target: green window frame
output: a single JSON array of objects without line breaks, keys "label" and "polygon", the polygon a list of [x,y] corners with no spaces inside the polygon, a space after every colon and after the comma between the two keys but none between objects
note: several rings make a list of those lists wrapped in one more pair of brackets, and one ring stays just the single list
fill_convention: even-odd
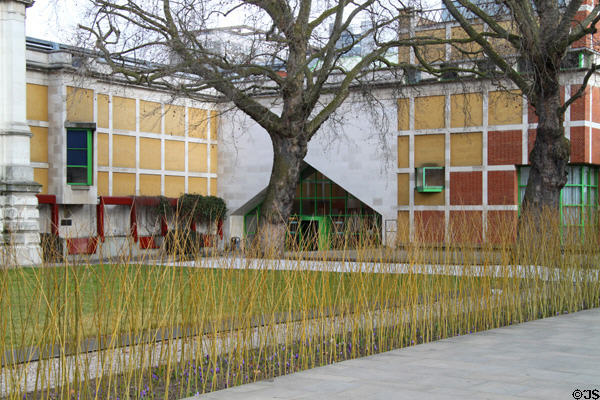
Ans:
[{"label": "green window frame", "polygon": [[444,190],[445,172],[444,167],[437,167],[432,166],[428,167],[423,167],[415,168],[415,172],[416,182],[415,188],[418,192],[427,193],[432,193],[441,192]]},{"label": "green window frame", "polygon": [[66,136],[67,147],[66,148],[67,157],[66,168],[67,184],[71,185],[86,186],[92,185],[93,177],[93,136],[92,129],[68,128]]},{"label": "green window frame", "polygon": [[[561,228],[563,232],[577,230],[582,236],[585,232],[586,227],[597,224],[598,198],[598,167],[587,165],[569,165],[567,168],[567,182],[561,191],[560,198],[560,214]],[[518,168],[519,214],[524,196],[530,170],[530,166],[522,166]]]}]

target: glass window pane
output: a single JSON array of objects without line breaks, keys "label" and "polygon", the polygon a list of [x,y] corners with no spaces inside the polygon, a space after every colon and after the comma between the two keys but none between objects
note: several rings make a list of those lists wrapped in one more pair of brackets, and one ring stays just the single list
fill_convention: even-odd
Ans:
[{"label": "glass window pane", "polygon": [[345,200],[343,199],[333,199],[331,208],[332,206],[331,214],[337,215],[344,214],[345,214]]},{"label": "glass window pane", "polygon": [[302,205],[301,213],[304,215],[314,215],[315,211],[315,202],[312,200],[303,200],[301,205]]},{"label": "glass window pane", "polygon": [[67,165],[76,166],[83,166],[87,167],[87,162],[88,158],[87,154],[87,150],[78,150],[68,149],[67,152]]},{"label": "glass window pane", "polygon": [[568,225],[579,225],[581,222],[581,208],[579,207],[563,207],[563,224]]},{"label": "glass window pane", "polygon": [[70,183],[75,183],[86,184],[88,183],[87,178],[87,167],[67,167],[67,182]]},{"label": "glass window pane", "polygon": [[332,189],[332,196],[335,197],[343,197],[345,196],[345,192],[343,188],[338,185],[334,183]]},{"label": "glass window pane", "polygon": [[314,183],[313,183],[309,181],[304,181],[302,184],[302,196],[306,198],[307,197],[314,197],[315,194]]},{"label": "glass window pane", "polygon": [[519,169],[520,173],[520,180],[519,185],[522,186],[526,186],[529,178],[530,168],[531,167],[522,167]]},{"label": "glass window pane", "polygon": [[567,205],[577,205],[582,204],[581,187],[579,186],[565,186],[562,191],[562,204]]},{"label": "glass window pane", "polygon": [[330,214],[330,204],[329,200],[322,200],[317,202],[317,215],[321,215],[321,216]]},{"label": "glass window pane", "polygon": [[575,167],[571,166],[567,168],[568,177],[567,184],[570,185],[579,185],[582,183],[581,178],[581,168],[576,166]]},{"label": "glass window pane", "polygon": [[83,130],[67,130],[67,148],[87,148],[87,131]]}]

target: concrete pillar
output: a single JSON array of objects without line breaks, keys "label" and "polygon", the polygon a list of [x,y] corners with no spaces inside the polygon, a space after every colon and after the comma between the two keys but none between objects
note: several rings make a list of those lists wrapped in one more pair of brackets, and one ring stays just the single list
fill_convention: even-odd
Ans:
[{"label": "concrete pillar", "polygon": [[36,196],[41,186],[33,181],[33,169],[30,164],[30,139],[32,135],[27,124],[26,113],[26,95],[25,20],[26,8],[33,4],[33,0],[0,0],[0,214],[0,243],[1,249],[0,262],[3,266],[16,264],[38,264],[41,258],[39,234],[39,215]]}]

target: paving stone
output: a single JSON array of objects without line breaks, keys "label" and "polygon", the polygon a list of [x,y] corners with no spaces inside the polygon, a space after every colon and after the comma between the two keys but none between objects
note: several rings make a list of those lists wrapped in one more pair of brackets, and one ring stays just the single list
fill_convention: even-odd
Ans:
[{"label": "paving stone", "polygon": [[359,359],[350,360],[277,378],[270,382],[258,382],[190,398],[195,400],[256,399],[328,399],[338,400],[421,399],[571,399],[574,389],[587,390],[600,389],[600,308],[572,314],[563,315],[410,347]]}]

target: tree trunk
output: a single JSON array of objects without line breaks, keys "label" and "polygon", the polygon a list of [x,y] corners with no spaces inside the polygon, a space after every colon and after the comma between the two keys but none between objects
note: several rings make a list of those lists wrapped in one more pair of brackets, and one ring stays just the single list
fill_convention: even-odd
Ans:
[{"label": "tree trunk", "polygon": [[284,249],[286,233],[288,222],[292,209],[299,177],[301,164],[307,152],[307,141],[301,133],[292,137],[284,137],[277,135],[271,135],[274,154],[272,171],[266,195],[261,208],[258,231],[255,243],[260,251],[265,255],[280,256]]},{"label": "tree trunk", "polygon": [[539,120],[534,147],[530,154],[531,169],[523,203],[523,213],[530,215],[541,215],[544,211],[558,214],[560,202],[560,193],[567,180],[566,168],[570,154],[570,141],[564,136],[563,115],[559,110],[561,105],[558,84],[550,95],[542,96],[536,96],[535,107]]}]

